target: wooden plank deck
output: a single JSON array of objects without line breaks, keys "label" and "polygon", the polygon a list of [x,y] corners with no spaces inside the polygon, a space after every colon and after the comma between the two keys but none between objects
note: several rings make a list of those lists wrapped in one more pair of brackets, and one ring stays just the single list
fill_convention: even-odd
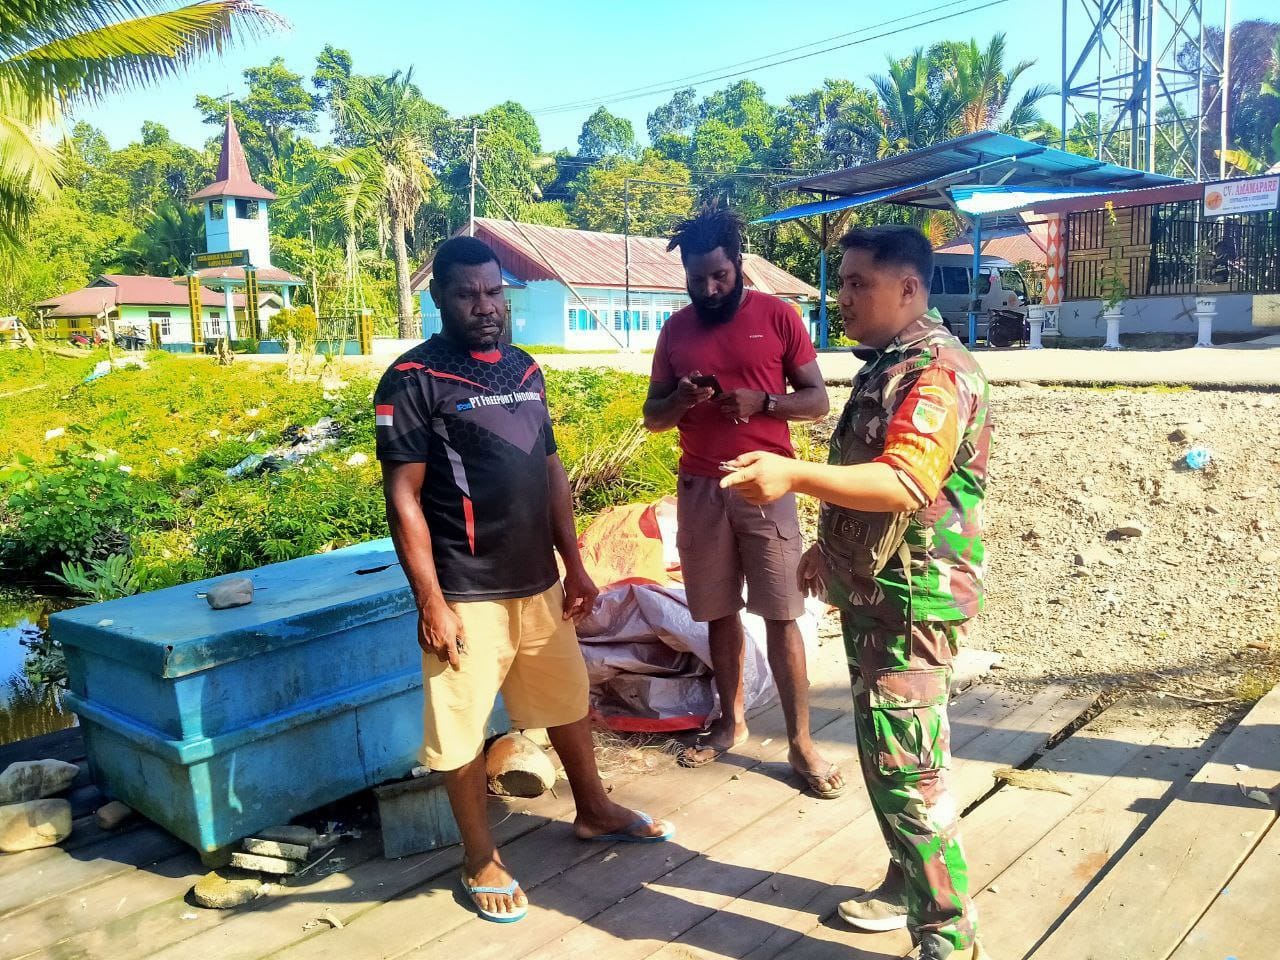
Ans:
[{"label": "wooden plank deck", "polygon": [[[394,861],[383,859],[376,829],[343,843],[321,867],[234,912],[191,907],[185,896],[204,870],[196,854],[147,823],[107,836],[83,819],[65,847],[0,857],[0,960],[126,960],[155,957],[171,960],[284,960],[398,958],[649,960],[883,958],[904,956],[912,949],[906,934],[857,935],[834,916],[837,903],[878,880],[884,868],[883,844],[858,776],[840,644],[828,640],[814,665],[814,733],[827,755],[843,764],[852,786],[839,801],[822,801],[799,794],[787,776],[783,722],[776,704],[751,718],[752,740],[726,761],[690,771],[668,765],[645,774],[612,776],[614,797],[677,823],[676,842],[650,846],[584,844],[571,836],[572,804],[566,788],[533,801],[493,806],[505,858],[530,894],[533,909],[519,925],[499,926],[478,920],[456,890],[459,850],[452,848]],[[1280,690],[1265,698],[1229,736],[1209,736],[1171,708],[1136,716],[1131,704],[1116,705],[1076,731],[1073,726],[1093,701],[1054,687],[1024,694],[987,686],[969,690],[953,703],[954,779],[986,945],[996,959],[1271,960],[1280,955],[1280,925],[1271,906],[1280,876],[1280,834],[1275,810],[1241,797],[1236,781],[1270,790],[1280,778]],[[1051,773],[1059,793],[996,786],[995,768],[1028,764]],[[343,922],[342,930],[315,923],[326,912]],[[58,749],[75,753],[74,737],[61,737]]]},{"label": "wooden plank deck", "polygon": [[[1218,898],[1276,822],[1276,800],[1264,805],[1244,796],[1238,784],[1266,789],[1276,786],[1280,768],[1280,687],[1263,698],[1123,858],[1072,911],[1066,920],[1032,956],[1039,960],[1167,960],[1216,901],[1229,913],[1228,897]],[[1280,954],[1275,943],[1267,953],[1256,953],[1256,960],[1267,960]],[[1187,956],[1220,956],[1192,951]],[[1235,952],[1236,960],[1254,960]]]}]

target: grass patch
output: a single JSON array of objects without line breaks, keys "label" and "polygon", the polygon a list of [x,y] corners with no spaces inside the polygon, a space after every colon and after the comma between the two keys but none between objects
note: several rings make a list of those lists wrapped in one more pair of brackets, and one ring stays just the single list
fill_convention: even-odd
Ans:
[{"label": "grass patch", "polygon": [[574,488],[579,530],[603,509],[619,504],[653,500],[674,492],[679,453],[676,431],[653,435],[644,430],[642,409],[648,386],[647,377],[599,368],[570,371],[546,371],[549,403],[555,424],[559,451]]},{"label": "grass patch", "polygon": [[1241,700],[1251,703],[1256,702],[1269,693],[1280,681],[1280,663],[1274,660],[1268,663],[1249,668],[1236,685],[1235,695]]},{"label": "grass patch", "polygon": [[[44,352],[13,351],[0,356],[0,433],[13,460],[0,464],[0,571],[45,578],[70,560],[87,564],[112,555],[127,556],[137,588],[152,589],[295,558],[386,535],[371,406],[375,379],[361,374],[329,389],[315,379],[292,380],[284,367],[239,364],[222,368],[211,358],[148,354],[149,370],[118,370],[90,384],[83,380],[105,353],[66,357]],[[609,505],[657,498],[675,490],[676,434],[649,435],[640,425],[647,378],[599,369],[547,373],[548,394],[562,459],[575,482],[580,525]],[[283,445],[291,428],[313,424],[322,417],[332,418],[340,432],[337,444],[288,469],[234,479],[224,473],[246,457]]]},{"label": "grass patch", "polygon": [[612,348],[581,350],[570,349],[559,345],[541,344],[528,345],[520,344],[519,348],[529,354],[552,355],[606,355],[620,352],[617,348]]}]

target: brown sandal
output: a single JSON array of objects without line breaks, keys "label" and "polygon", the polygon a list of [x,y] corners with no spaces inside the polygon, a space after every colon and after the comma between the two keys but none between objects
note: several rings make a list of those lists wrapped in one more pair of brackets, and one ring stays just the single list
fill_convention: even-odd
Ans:
[{"label": "brown sandal", "polygon": [[[825,772],[820,774],[812,771],[802,771],[792,768],[795,776],[801,780],[805,789],[813,795],[821,799],[835,799],[841,796],[845,790],[847,783],[843,783],[838,786],[831,786],[831,780],[836,776],[843,776],[836,764],[830,764]],[[823,783],[827,784],[827,790],[822,789]]]}]

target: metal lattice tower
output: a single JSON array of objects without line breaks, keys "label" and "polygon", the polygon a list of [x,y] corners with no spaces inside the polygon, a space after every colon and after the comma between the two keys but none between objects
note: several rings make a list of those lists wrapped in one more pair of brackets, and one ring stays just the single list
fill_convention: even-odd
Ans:
[{"label": "metal lattice tower", "polygon": [[[1089,153],[1099,159],[1147,171],[1202,180],[1203,117],[1218,107],[1221,72],[1220,57],[1205,48],[1204,0],[1063,0],[1062,79],[1062,147],[1067,148],[1068,131],[1078,123],[1090,145]],[[1089,32],[1083,46],[1071,51],[1069,30],[1081,15],[1087,21]],[[1098,116],[1096,127],[1089,123],[1089,113]],[[1078,152],[1082,143],[1072,143]]]}]

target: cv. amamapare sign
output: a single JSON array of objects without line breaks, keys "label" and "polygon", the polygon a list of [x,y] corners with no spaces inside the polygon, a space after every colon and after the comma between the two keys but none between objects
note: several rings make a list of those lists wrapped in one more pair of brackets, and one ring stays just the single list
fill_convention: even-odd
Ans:
[{"label": "cv. amamapare sign", "polygon": [[1216,217],[1233,214],[1276,210],[1280,202],[1280,176],[1264,176],[1209,183],[1204,186],[1203,208],[1205,217]]}]

